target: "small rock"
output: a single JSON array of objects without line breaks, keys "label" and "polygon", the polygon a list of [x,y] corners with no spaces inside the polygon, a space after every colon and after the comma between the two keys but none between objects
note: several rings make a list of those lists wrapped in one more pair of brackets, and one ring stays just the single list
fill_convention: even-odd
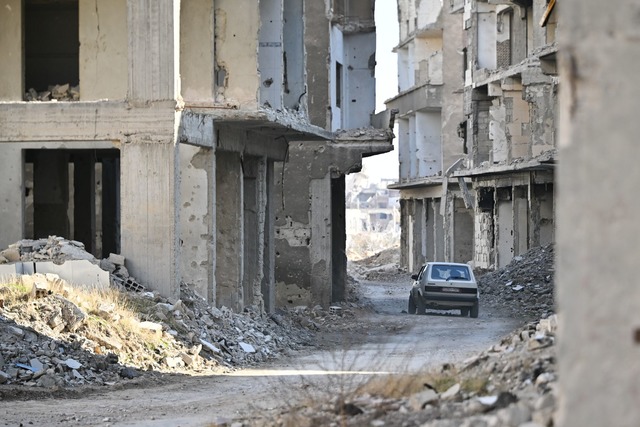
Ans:
[{"label": "small rock", "polygon": [[63,362],[64,364],[65,362],[66,366],[72,369],[78,369],[83,366],[82,365],[82,364],[76,360],[72,359],[67,359],[67,360]]},{"label": "small rock", "polygon": [[136,369],[129,367],[123,367],[119,372],[120,377],[127,379],[133,379],[139,376],[141,376],[140,375]]},{"label": "small rock", "polygon": [[423,410],[426,405],[439,399],[438,393],[431,389],[428,389],[421,392],[415,394],[410,397],[409,401],[409,405],[414,411],[418,411]]},{"label": "small rock", "polygon": [[455,384],[443,393],[442,393],[441,397],[443,400],[447,400],[452,399],[457,396],[460,390],[460,384]]},{"label": "small rock", "polygon": [[122,255],[111,253],[109,255],[108,261],[116,265],[117,266],[124,266],[125,264],[125,257]]},{"label": "small rock", "polygon": [[245,353],[255,353],[256,351],[254,347],[250,344],[245,343],[243,342],[239,342],[240,347],[242,348]]}]

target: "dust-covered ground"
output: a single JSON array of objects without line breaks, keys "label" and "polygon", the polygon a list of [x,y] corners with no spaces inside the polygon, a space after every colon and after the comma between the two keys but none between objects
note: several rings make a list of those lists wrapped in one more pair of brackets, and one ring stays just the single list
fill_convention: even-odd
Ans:
[{"label": "dust-covered ground", "polygon": [[[325,311],[319,307],[277,312],[276,316],[262,316],[255,312],[237,313],[209,311],[185,289],[183,302],[176,307],[169,302],[154,301],[144,318],[162,325],[176,325],[176,314],[187,327],[176,331],[178,339],[150,351],[158,357],[145,363],[158,365],[147,368],[124,362],[124,354],[111,366],[93,364],[92,357],[107,357],[73,342],[83,342],[82,328],[58,332],[66,337],[49,337],[31,323],[43,320],[0,309],[0,333],[4,333],[1,348],[0,370],[9,371],[12,376],[0,389],[0,425],[117,425],[121,426],[304,425],[443,425],[519,425],[529,421],[541,426],[551,425],[555,401],[555,374],[554,337],[557,321],[554,315],[538,324],[538,320],[553,313],[553,247],[533,249],[501,271],[480,276],[481,310],[479,319],[462,318],[457,312],[429,312],[426,317],[405,314],[411,275],[397,266],[397,254],[392,250],[349,266],[353,277],[346,302]],[[34,358],[50,364],[43,375],[15,365],[31,366]],[[84,378],[100,377],[103,383],[80,380],[66,361],[70,359],[84,365],[74,370]],[[61,379],[59,384],[37,384],[46,375]],[[170,304],[161,314],[166,320],[156,318],[157,304]],[[200,341],[203,327],[208,334],[205,340],[213,349]],[[68,353],[60,357],[58,344]],[[136,373],[129,379],[126,368]]]}]

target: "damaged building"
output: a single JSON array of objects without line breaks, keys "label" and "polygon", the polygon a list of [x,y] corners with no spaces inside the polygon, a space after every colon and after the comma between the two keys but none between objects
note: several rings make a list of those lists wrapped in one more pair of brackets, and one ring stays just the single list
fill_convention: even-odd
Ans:
[{"label": "damaged building", "polygon": [[[0,198],[0,248],[21,239],[59,235],[82,242],[98,258],[117,252],[125,256],[130,273],[148,288],[177,299],[180,283],[186,283],[213,304],[240,311],[249,306],[273,311],[279,291],[294,284],[309,295],[305,303],[326,305],[343,295],[346,264],[336,254],[344,251],[344,174],[360,169],[361,157],[392,150],[388,121],[373,116],[375,48],[372,0],[354,8],[349,1],[272,0],[6,0],[0,12],[0,144],[2,155]],[[306,234],[300,242],[287,239],[287,224],[294,235]],[[311,265],[290,265],[292,255]],[[380,130],[371,126],[378,119]]]},{"label": "damaged building", "polygon": [[400,42],[397,47],[399,75],[399,94],[386,102],[388,109],[399,109],[399,181],[389,187],[401,190],[401,263],[412,271],[428,260],[471,262],[479,268],[503,267],[514,257],[533,247],[554,241],[554,207],[553,186],[554,176],[558,77],[555,64],[557,19],[554,0],[454,0],[447,2],[436,0],[398,0]]}]

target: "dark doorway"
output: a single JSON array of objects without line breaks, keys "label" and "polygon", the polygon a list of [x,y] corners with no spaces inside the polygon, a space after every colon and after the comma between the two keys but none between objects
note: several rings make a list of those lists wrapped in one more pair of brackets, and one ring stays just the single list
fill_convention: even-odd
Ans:
[{"label": "dark doorway", "polygon": [[25,150],[25,233],[27,238],[36,239],[54,235],[82,242],[87,251],[100,258],[120,251],[120,152],[116,149],[72,149],[39,149],[37,150]]},{"label": "dark doorway", "polygon": [[343,174],[341,177],[331,179],[331,221],[332,265],[332,302],[345,301],[345,296],[347,259],[345,251],[346,247],[346,230],[345,207],[346,203],[345,192],[345,178]]}]

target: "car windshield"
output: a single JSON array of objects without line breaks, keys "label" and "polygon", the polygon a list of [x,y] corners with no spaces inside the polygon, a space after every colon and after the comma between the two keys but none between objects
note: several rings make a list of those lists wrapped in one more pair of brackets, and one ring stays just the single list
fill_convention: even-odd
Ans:
[{"label": "car windshield", "polygon": [[436,280],[470,280],[470,271],[467,266],[441,265],[436,264],[432,266],[430,276],[431,279]]}]

